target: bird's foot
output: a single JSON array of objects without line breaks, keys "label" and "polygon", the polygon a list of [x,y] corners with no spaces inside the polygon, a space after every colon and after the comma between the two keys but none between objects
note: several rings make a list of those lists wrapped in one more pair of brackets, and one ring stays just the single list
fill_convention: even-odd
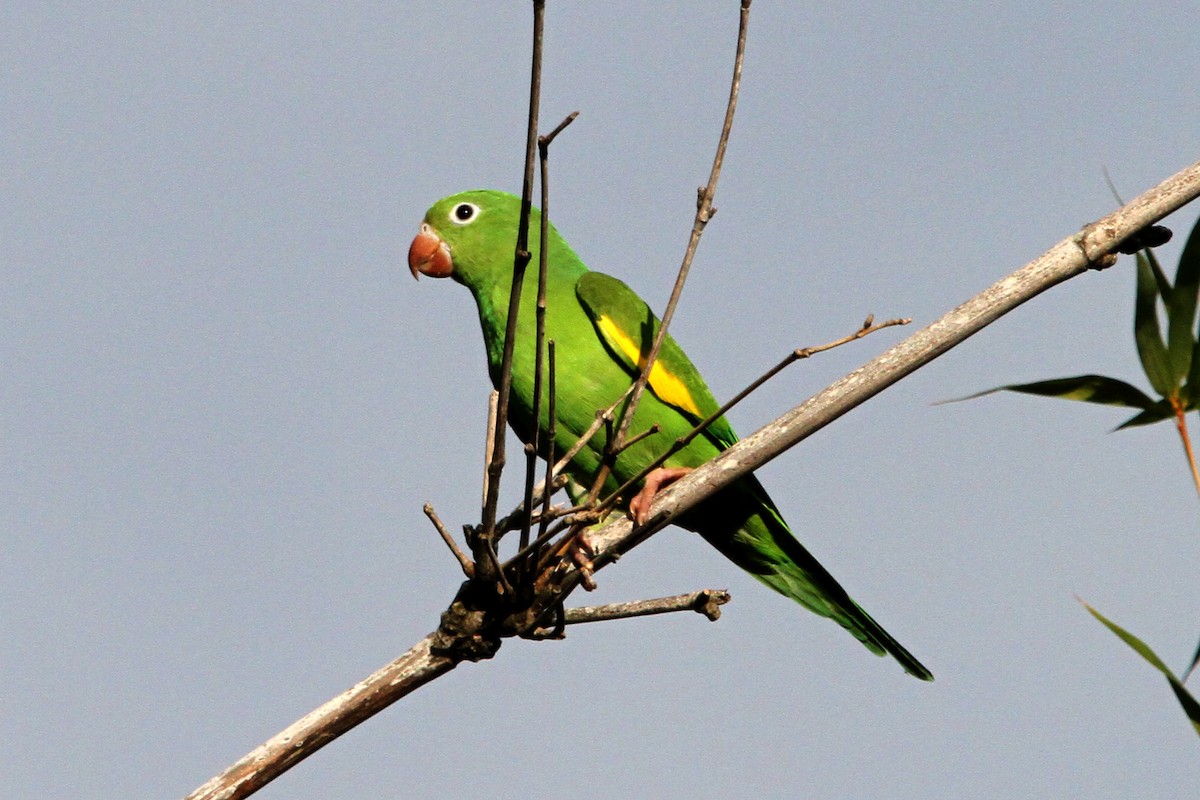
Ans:
[{"label": "bird's foot", "polygon": [[581,584],[586,591],[592,591],[596,589],[597,585],[593,577],[595,567],[592,560],[595,555],[595,551],[587,537],[586,531],[579,531],[567,545],[567,559],[577,567],[581,576]]},{"label": "bird's foot", "polygon": [[645,479],[643,488],[629,503],[629,514],[639,526],[643,524],[648,520],[650,508],[656,495],[661,489],[686,475],[693,470],[689,467],[672,467],[670,468],[658,468],[650,472]]}]

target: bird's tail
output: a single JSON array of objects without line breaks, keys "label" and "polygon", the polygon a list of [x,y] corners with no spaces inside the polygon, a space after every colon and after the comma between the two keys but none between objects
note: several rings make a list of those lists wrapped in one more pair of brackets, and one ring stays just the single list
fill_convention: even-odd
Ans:
[{"label": "bird's tail", "polygon": [[732,487],[700,507],[689,525],[725,556],[773,589],[820,615],[834,620],[877,655],[891,654],[908,673],[922,680],[933,680],[933,674],[859,606],[833,577],[793,535],[762,487],[752,476],[748,482]]}]

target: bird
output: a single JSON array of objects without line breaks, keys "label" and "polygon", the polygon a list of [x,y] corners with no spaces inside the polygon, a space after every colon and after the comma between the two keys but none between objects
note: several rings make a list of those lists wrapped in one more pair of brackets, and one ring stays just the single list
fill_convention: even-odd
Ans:
[{"label": "bird", "polygon": [[[564,453],[590,430],[598,410],[611,407],[638,377],[660,323],[647,304],[620,279],[589,269],[552,225],[548,225],[545,336],[555,344],[555,452]],[[758,479],[750,473],[675,522],[701,536],[727,558],[766,585],[820,616],[833,619],[876,655],[890,654],[912,677],[932,681],[932,673],[858,605],[794,535]],[[492,383],[499,387],[522,199],[497,190],[474,190],[447,196],[430,206],[408,251],[411,275],[451,279],[470,290],[477,307]],[[605,494],[617,490],[719,407],[696,367],[668,333],[650,372],[648,383],[628,430],[632,434],[658,428],[620,452],[605,482]],[[522,442],[532,443],[536,428],[545,442],[550,427],[548,404],[543,402],[534,420],[537,275],[523,279],[512,360],[509,423]],[[637,521],[643,520],[655,490],[708,461],[735,443],[738,437],[723,415],[646,477],[642,491],[625,505]],[[607,433],[602,428],[573,458],[565,471],[576,486],[590,486],[602,463]],[[530,230],[538,232],[542,216],[536,207],[531,209]],[[539,262],[537,235],[529,245],[532,265]]]}]

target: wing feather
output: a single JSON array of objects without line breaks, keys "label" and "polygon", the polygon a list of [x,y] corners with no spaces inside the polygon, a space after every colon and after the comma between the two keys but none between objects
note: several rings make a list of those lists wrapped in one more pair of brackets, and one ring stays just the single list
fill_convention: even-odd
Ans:
[{"label": "wing feather", "polygon": [[[645,302],[622,281],[602,273],[587,272],[576,282],[576,295],[591,319],[600,338],[611,355],[634,376],[639,372],[651,348],[659,327],[659,321]],[[717,410],[719,406],[698,371],[684,352],[668,333],[650,374],[648,384],[654,395],[696,424]],[[726,418],[720,416],[705,432],[723,449],[738,440]]]}]

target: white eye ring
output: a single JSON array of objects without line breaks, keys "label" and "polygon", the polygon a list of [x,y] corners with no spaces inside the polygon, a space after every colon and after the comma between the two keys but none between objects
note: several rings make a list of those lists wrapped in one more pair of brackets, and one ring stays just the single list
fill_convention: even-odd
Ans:
[{"label": "white eye ring", "polygon": [[473,203],[463,202],[454,206],[450,213],[449,217],[451,222],[456,225],[464,225],[469,224],[476,220],[481,209]]}]

